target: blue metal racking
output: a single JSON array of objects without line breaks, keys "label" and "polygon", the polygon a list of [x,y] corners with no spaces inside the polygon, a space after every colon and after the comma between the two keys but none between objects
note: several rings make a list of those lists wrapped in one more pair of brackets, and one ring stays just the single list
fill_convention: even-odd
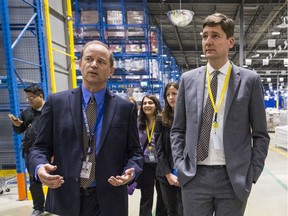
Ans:
[{"label": "blue metal racking", "polygon": [[[0,160],[0,168],[11,167],[16,166],[17,173],[25,173],[25,166],[21,154],[21,136],[12,132],[11,122],[6,115],[9,113],[19,116],[21,110],[28,106],[23,91],[24,88],[31,84],[36,84],[41,85],[46,96],[48,92],[46,60],[45,51],[42,11],[42,4],[41,0],[17,0],[11,1],[5,0],[1,0],[0,4],[1,28],[0,44],[3,44],[4,59],[0,60],[3,66],[0,70],[0,92],[1,96],[0,105],[0,118],[5,124],[5,128],[1,129],[0,148],[0,154],[8,154],[15,155],[15,162],[11,161],[4,161]],[[11,148],[14,143],[14,153]]]},{"label": "blue metal racking", "polygon": [[[143,92],[153,94],[159,94],[161,101],[165,84],[163,78],[168,69],[164,69],[163,56],[163,52],[162,48],[164,44],[158,27],[150,26],[148,14],[147,0],[125,2],[125,0],[117,0],[108,2],[103,0],[96,0],[88,2],[84,0],[74,0],[73,7],[75,21],[74,25],[75,33],[75,46],[85,44],[87,41],[95,39],[103,42],[109,46],[115,48],[114,55],[117,63],[129,65],[129,61],[135,61],[140,63],[144,63],[144,67],[138,70],[130,70],[123,66],[118,66],[115,71],[114,76],[109,80],[108,87],[114,91],[125,92],[127,88],[136,88]],[[131,16],[135,12],[142,15],[142,19],[139,23],[131,21]],[[176,79],[177,68],[175,60],[171,62],[175,76],[169,75],[169,82]],[[129,52],[129,46],[139,47],[140,52]],[[118,19],[112,20],[111,16],[115,18],[119,14]],[[153,68],[156,61],[158,69]],[[156,40],[156,44],[152,41],[154,36]],[[82,80],[78,80],[79,85]],[[165,54],[170,57],[169,53]],[[80,75],[79,70],[77,75]]]}]

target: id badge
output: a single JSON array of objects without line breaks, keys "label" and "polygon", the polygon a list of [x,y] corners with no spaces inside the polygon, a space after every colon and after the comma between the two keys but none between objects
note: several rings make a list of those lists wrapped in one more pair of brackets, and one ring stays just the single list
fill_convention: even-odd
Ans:
[{"label": "id badge", "polygon": [[220,136],[216,133],[212,133],[212,137],[215,150],[216,149],[222,149],[221,140]]},{"label": "id badge", "polygon": [[92,162],[84,161],[83,160],[82,167],[80,174],[80,177],[83,178],[89,179],[91,172],[92,166]]},{"label": "id badge", "polygon": [[152,151],[149,153],[149,161],[151,162],[155,162],[155,157]]}]

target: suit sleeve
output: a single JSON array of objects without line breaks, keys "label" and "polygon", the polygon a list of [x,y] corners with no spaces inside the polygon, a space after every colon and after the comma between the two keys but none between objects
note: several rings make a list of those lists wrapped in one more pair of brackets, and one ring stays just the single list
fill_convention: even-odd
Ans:
[{"label": "suit sleeve", "polygon": [[[165,141],[168,141],[165,138],[166,133],[164,133],[165,127],[163,127],[162,122],[161,120],[158,124],[160,125],[157,127],[159,131],[159,136],[156,145],[157,154],[158,158],[158,162],[157,165],[160,171],[163,176],[167,174],[171,173],[170,163],[169,162],[167,152],[165,151],[165,147],[166,145],[170,145],[170,141],[169,143],[165,143]],[[167,138],[170,139],[170,138],[171,137]]]},{"label": "suit sleeve", "polygon": [[52,121],[53,116],[52,111],[52,104],[51,99],[49,96],[43,107],[41,114],[39,118],[39,122],[38,134],[35,142],[33,146],[31,147],[29,155],[29,161],[31,169],[31,172],[33,172],[33,176],[35,176],[34,172],[36,168],[39,164],[45,164],[50,162],[53,154],[53,128],[52,124],[53,120]]},{"label": "suit sleeve", "polygon": [[130,110],[129,131],[128,129],[129,137],[126,150],[127,156],[127,163],[124,168],[124,172],[125,170],[133,167],[135,169],[135,173],[134,180],[139,176],[142,171],[144,160],[143,156],[143,152],[139,142],[139,138],[137,124],[137,112],[136,107],[134,104],[133,107],[131,111]]},{"label": "suit sleeve", "polygon": [[180,162],[184,160],[184,150],[185,146],[186,126],[186,119],[185,98],[185,94],[184,77],[182,77],[179,87],[177,96],[177,100],[174,113],[174,120],[171,131],[170,135],[171,141],[171,146],[172,154],[174,162],[174,165],[178,172],[180,166]]},{"label": "suit sleeve", "polygon": [[250,103],[249,110],[250,115],[249,115],[252,132],[253,149],[252,150],[252,159],[253,171],[254,175],[253,182],[255,183],[259,177],[262,171],[264,166],[264,162],[267,155],[270,138],[267,131],[266,115],[265,113],[263,93],[263,89],[259,75],[255,80]]}]

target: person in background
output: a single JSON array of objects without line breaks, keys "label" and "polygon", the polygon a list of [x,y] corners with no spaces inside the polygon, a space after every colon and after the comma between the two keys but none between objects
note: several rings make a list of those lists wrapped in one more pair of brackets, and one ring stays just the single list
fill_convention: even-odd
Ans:
[{"label": "person in background", "polygon": [[28,156],[30,149],[34,143],[38,132],[39,124],[39,117],[41,113],[42,108],[45,102],[44,99],[44,93],[42,88],[36,85],[32,85],[25,88],[24,91],[26,95],[26,99],[30,106],[22,111],[19,118],[15,118],[14,116],[10,116],[10,120],[11,120],[13,124],[12,126],[15,133],[19,134],[24,133],[22,145],[22,155],[25,161],[25,164],[29,174],[30,187],[29,188],[33,201],[33,211],[31,216],[36,216],[41,215],[44,211],[45,196],[43,191],[42,184],[33,180],[32,171],[29,165]]},{"label": "person in background", "polygon": [[183,216],[183,210],[181,194],[181,187],[180,189],[176,171],[174,168],[174,164],[171,149],[170,136],[170,132],[174,118],[174,107],[176,103],[177,95],[179,84],[176,82],[171,82],[166,85],[164,92],[164,96],[165,106],[162,112],[162,119],[157,120],[157,129],[156,134],[159,134],[158,140],[156,146],[158,157],[158,162],[156,172],[157,179],[159,180],[160,186],[162,193],[163,200],[167,210],[168,216]]},{"label": "person in background", "polygon": [[131,97],[129,97],[128,100],[133,103],[134,103],[137,109],[137,111],[139,111],[139,107],[138,103],[135,98]]},{"label": "person in background", "polygon": [[282,96],[281,91],[278,91],[278,109],[285,109],[284,97]]},{"label": "person in background", "polygon": [[260,77],[256,72],[239,67],[228,60],[229,49],[235,45],[234,31],[235,21],[222,14],[216,13],[206,17],[203,24],[202,49],[208,61],[207,65],[182,74],[178,92],[173,125],[171,131],[171,142],[174,165],[177,170],[178,180],[182,190],[182,196],[184,215],[188,216],[210,216],[214,215],[229,216],[240,216],[244,215],[248,197],[251,191],[252,183],[256,183],[263,169],[270,139],[267,131],[262,84]]},{"label": "person in background", "polygon": [[[114,74],[114,57],[108,46],[99,41],[91,41],[85,44],[80,54],[79,66],[83,78],[81,87],[49,95],[42,111],[39,133],[35,143],[30,152],[30,163],[36,178],[49,187],[45,209],[54,214],[66,216],[128,216],[128,201],[127,184],[137,178],[142,170],[143,162],[143,153],[139,141],[137,126],[137,111],[135,105],[109,91],[106,86],[108,78]],[[53,163],[50,162],[53,155]]]},{"label": "person in background", "polygon": [[160,188],[159,182],[156,178],[156,168],[158,160],[156,149],[156,133],[155,135],[156,127],[156,119],[161,117],[157,115],[161,112],[161,107],[158,99],[153,95],[147,95],[142,98],[140,112],[138,118],[138,129],[140,144],[143,150],[144,154],[144,164],[142,172],[136,181],[138,184],[137,188],[140,188],[141,192],[140,205],[140,216],[152,216],[153,199],[154,191],[154,186],[156,186],[157,195],[156,210],[156,216],[162,216],[167,215],[165,205],[164,205]]}]

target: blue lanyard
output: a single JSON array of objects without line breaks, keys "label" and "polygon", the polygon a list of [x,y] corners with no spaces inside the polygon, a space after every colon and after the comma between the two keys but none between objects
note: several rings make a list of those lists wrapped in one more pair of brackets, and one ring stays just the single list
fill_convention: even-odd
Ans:
[{"label": "blue lanyard", "polygon": [[88,146],[89,146],[87,150],[87,154],[91,154],[93,151],[92,147],[91,149],[91,145],[94,135],[95,137],[95,132],[94,134],[95,130],[97,134],[97,129],[103,116],[104,110],[104,103],[101,107],[96,119],[96,124],[95,124],[93,132],[91,131],[89,126],[87,117],[85,109],[84,104],[82,104],[82,109],[84,121],[85,129],[86,127],[87,136],[89,137]]}]

